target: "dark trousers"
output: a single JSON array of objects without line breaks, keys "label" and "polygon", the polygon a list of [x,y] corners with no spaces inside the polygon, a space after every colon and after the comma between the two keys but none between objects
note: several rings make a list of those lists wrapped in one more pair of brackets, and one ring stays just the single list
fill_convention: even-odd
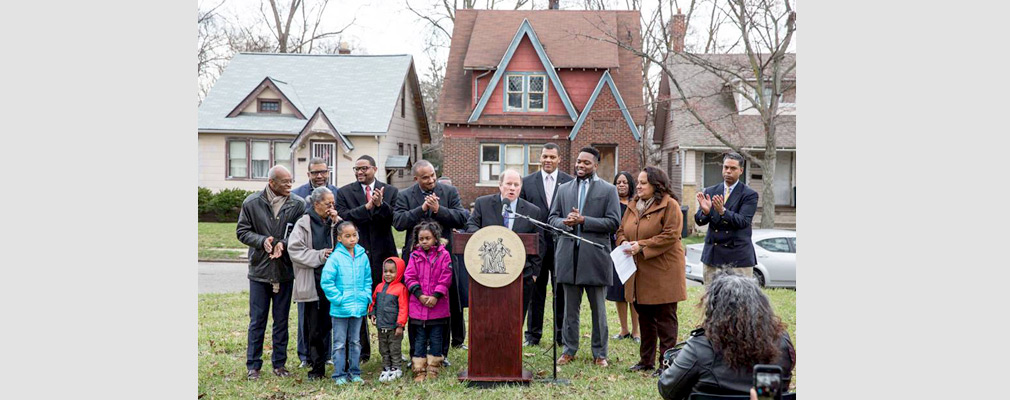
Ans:
[{"label": "dark trousers", "polygon": [[410,324],[410,330],[414,330],[412,341],[413,346],[411,352],[412,357],[426,357],[428,354],[436,357],[444,356],[443,349],[444,335],[447,329],[445,324],[428,324],[424,325]]},{"label": "dark trousers", "polygon": [[659,352],[660,356],[677,343],[678,322],[677,317],[677,302],[651,305],[635,304],[633,305],[638,313],[639,323],[641,331],[640,358],[639,364],[651,367],[655,367],[657,340],[659,340]]},{"label": "dark trousers", "polygon": [[401,369],[401,351],[403,334],[395,335],[395,329],[378,329],[378,344],[379,350],[382,360],[382,364],[383,368],[397,369]]},{"label": "dark trousers", "polygon": [[[554,247],[549,243],[542,255],[542,264],[539,275],[533,287],[529,314],[526,323],[525,340],[534,343],[539,343],[542,336],[545,305],[548,284],[555,286],[554,265]],[[562,331],[564,312],[564,292],[558,287],[553,290],[554,319],[556,323],[554,339],[558,345],[562,345]]]},{"label": "dark trousers", "polygon": [[530,276],[524,277],[522,283],[523,298],[522,309],[523,311],[522,316],[522,320],[527,320],[527,314],[532,298],[533,293],[535,289],[535,283],[531,274]]},{"label": "dark trousers", "polygon": [[[296,303],[298,312],[297,337],[297,351],[299,360],[310,363],[310,359],[309,344],[310,340],[306,335],[306,325],[305,321],[307,317],[304,315],[305,303]],[[332,333],[327,329],[323,350],[328,360],[332,358],[331,350],[332,344]],[[320,288],[318,291],[320,298],[324,300],[329,304]],[[328,315],[328,308],[325,308],[327,323],[330,323]]]},{"label": "dark trousers", "polygon": [[273,293],[272,284],[250,280],[249,314],[250,320],[247,337],[247,370],[260,370],[262,366],[262,357],[264,336],[269,313],[273,313],[272,338],[272,351],[271,360],[274,368],[285,367],[287,355],[286,351],[288,340],[288,317],[290,308],[293,285],[293,281],[281,283],[279,293]]},{"label": "dark trousers", "polygon": [[330,314],[330,303],[321,289],[317,285],[317,291],[320,300],[315,302],[297,303],[304,311],[305,336],[308,350],[308,361],[311,366],[310,374],[321,376],[325,373],[325,362],[333,357],[330,352],[331,342],[331,332],[332,326]]}]

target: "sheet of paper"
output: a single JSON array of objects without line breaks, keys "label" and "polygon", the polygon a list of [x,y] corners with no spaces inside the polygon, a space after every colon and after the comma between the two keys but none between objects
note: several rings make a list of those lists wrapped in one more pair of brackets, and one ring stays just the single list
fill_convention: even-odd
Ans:
[{"label": "sheet of paper", "polygon": [[622,283],[625,283],[637,269],[633,257],[624,253],[624,250],[630,249],[630,245],[626,242],[614,248],[610,255],[614,263],[617,272]]}]

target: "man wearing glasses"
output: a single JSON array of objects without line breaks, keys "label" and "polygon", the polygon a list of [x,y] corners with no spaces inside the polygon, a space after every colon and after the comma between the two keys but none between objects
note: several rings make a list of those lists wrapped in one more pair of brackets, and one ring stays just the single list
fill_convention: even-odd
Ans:
[{"label": "man wearing glasses", "polygon": [[[334,186],[329,184],[329,168],[325,160],[318,157],[314,157],[309,161],[308,179],[307,183],[291,191],[304,199],[308,199],[312,192],[316,187],[325,186],[336,196],[338,189]],[[298,356],[301,361],[299,368],[305,368],[309,367],[309,350],[307,341],[304,334],[304,303],[297,303],[297,310],[298,321],[297,328],[297,350]],[[330,355],[331,341],[326,339],[324,349]],[[306,211],[312,208],[312,204],[306,201]]]},{"label": "man wearing glasses", "polygon": [[272,359],[273,373],[283,378],[291,374],[285,369],[288,338],[288,320],[294,280],[293,266],[287,251],[287,241],[290,231],[305,212],[305,200],[290,191],[293,182],[291,173],[284,166],[276,165],[268,171],[268,185],[262,191],[249,195],[243,202],[238,220],[236,232],[238,240],[249,247],[250,317],[247,339],[247,379],[254,380],[260,377],[264,336],[269,312],[273,313],[272,339],[273,343]]},{"label": "man wearing glasses", "polygon": [[[353,168],[356,181],[343,186],[336,193],[336,209],[339,216],[345,220],[353,222],[358,229],[360,245],[365,248],[370,262],[372,281],[372,290],[382,282],[382,266],[385,258],[397,256],[396,245],[392,234],[393,210],[398,193],[397,187],[375,180],[377,168],[374,158],[363,154],[357,159]],[[367,323],[362,323],[361,328],[361,350],[360,361],[363,365],[371,357]]]}]

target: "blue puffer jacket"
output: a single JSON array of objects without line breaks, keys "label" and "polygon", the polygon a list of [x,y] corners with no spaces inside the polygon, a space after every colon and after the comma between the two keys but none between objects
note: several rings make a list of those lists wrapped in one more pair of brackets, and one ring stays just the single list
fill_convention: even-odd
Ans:
[{"label": "blue puffer jacket", "polygon": [[364,248],[360,245],[356,245],[354,249],[355,257],[352,258],[344,245],[338,243],[326,262],[321,275],[320,285],[330,303],[330,315],[337,318],[362,317],[366,315],[371,298],[372,289],[371,272],[369,261]]}]

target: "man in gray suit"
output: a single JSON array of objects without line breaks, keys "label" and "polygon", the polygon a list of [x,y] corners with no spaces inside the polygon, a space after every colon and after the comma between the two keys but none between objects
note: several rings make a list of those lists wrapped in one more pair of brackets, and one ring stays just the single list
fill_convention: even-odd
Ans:
[{"label": "man in gray suit", "polygon": [[606,286],[612,283],[613,264],[610,255],[610,237],[617,229],[621,219],[618,196],[615,186],[595,176],[600,157],[599,152],[590,146],[580,150],[576,163],[576,179],[560,186],[550,212],[549,224],[582,237],[592,242],[602,244],[601,248],[559,234],[555,253],[557,280],[564,292],[565,314],[562,332],[564,351],[557,364],[564,365],[573,360],[579,345],[579,314],[583,290],[589,299],[592,318],[592,352],[595,364],[606,368],[608,331],[606,318],[605,297]]}]

